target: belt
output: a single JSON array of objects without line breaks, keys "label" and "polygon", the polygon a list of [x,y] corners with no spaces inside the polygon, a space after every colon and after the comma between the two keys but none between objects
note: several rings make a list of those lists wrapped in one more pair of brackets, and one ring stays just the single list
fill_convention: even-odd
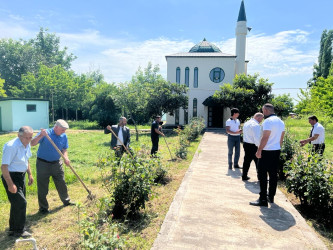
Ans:
[{"label": "belt", "polygon": [[52,161],[48,161],[44,159],[37,157],[38,160],[46,163],[58,163],[59,161],[60,160]]}]

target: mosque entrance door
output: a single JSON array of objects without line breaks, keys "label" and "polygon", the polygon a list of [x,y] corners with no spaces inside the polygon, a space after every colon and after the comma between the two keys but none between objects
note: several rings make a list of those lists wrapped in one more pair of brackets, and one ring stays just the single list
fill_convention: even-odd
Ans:
[{"label": "mosque entrance door", "polygon": [[223,108],[219,106],[208,106],[208,127],[222,128],[223,126]]}]

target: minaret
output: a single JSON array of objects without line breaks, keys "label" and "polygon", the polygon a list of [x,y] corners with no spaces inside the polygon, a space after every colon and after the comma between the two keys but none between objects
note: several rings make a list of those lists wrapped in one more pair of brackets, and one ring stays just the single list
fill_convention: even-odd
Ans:
[{"label": "minaret", "polygon": [[246,43],[247,27],[246,12],[245,14],[244,0],[242,0],[238,17],[236,31],[236,53],[235,70],[235,74],[239,74],[246,73],[245,70],[245,59]]}]

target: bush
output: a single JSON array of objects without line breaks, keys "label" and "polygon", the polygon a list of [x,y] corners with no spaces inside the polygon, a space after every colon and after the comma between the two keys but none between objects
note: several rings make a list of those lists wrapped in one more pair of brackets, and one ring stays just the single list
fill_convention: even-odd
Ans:
[{"label": "bush", "polygon": [[291,160],[289,161],[285,167],[285,173],[287,174],[286,185],[288,192],[293,192],[300,200],[302,205],[309,206],[314,209],[315,213],[323,219],[325,224],[332,226],[333,218],[333,170],[332,163],[323,159],[319,154],[306,154],[303,152],[298,152],[296,156]]},{"label": "bush", "polygon": [[[97,204],[99,211],[91,216],[89,216],[85,213],[83,213],[85,218],[80,221],[80,234],[82,235],[82,239],[80,242],[80,246],[84,249],[122,249],[125,243],[123,239],[120,235],[119,231],[121,231],[121,224],[117,223],[113,221],[113,216],[107,213],[110,202],[107,199],[101,198]],[[77,212],[80,213],[80,211]]]},{"label": "bush", "polygon": [[140,210],[145,208],[145,204],[149,199],[154,183],[158,181],[162,181],[166,175],[166,171],[158,158],[151,158],[143,154],[137,155],[133,158],[127,155],[123,156],[119,163],[113,152],[106,158],[101,159],[98,163],[98,166],[104,169],[112,169],[106,173],[105,181],[104,185],[110,194],[114,204],[113,211],[112,211],[115,218],[119,218],[123,217],[128,218],[132,218],[139,214]]}]

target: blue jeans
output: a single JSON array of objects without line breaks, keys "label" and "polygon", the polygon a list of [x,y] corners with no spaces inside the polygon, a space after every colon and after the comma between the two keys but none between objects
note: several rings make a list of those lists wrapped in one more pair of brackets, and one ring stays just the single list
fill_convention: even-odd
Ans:
[{"label": "blue jeans", "polygon": [[240,136],[233,136],[228,134],[228,161],[229,167],[232,167],[232,160],[233,148],[235,148],[234,162],[234,166],[238,166],[238,163],[240,155]]}]

